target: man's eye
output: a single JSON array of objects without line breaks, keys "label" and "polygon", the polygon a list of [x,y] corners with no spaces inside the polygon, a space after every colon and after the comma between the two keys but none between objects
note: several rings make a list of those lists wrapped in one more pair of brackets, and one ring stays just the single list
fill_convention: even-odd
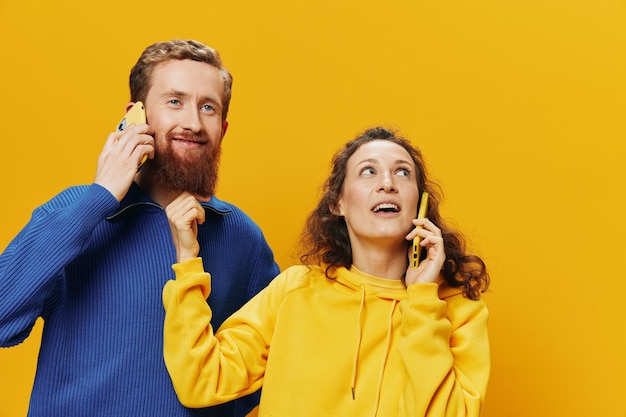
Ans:
[{"label": "man's eye", "polygon": [[177,105],[179,105],[180,104],[180,100],[176,99],[171,99],[170,102],[170,104]]},{"label": "man's eye", "polygon": [[215,110],[213,106],[207,104],[202,107],[204,111],[213,111]]}]

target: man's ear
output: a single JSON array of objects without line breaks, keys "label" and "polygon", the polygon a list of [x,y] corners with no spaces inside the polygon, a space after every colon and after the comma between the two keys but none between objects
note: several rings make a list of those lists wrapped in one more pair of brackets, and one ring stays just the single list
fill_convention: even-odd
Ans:
[{"label": "man's ear", "polygon": [[222,130],[222,140],[225,135],[229,125],[229,122],[226,120],[223,121]]}]

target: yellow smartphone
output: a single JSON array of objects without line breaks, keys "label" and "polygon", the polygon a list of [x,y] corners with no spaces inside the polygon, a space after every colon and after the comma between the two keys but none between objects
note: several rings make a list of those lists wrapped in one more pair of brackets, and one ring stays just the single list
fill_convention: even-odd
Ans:
[{"label": "yellow smartphone", "polygon": [[[124,116],[118,123],[116,127],[116,131],[122,131],[128,126],[132,124],[138,125],[146,123],[146,119],[145,110],[144,104],[140,101],[138,101],[128,110]],[[144,155],[141,162],[140,161],[139,168],[147,159],[149,155]]]},{"label": "yellow smartphone", "polygon": [[[421,239],[418,235],[413,239],[412,252],[412,266],[416,268],[419,264],[421,249],[420,243]],[[423,191],[421,197],[418,214],[417,218],[425,218],[427,214],[428,204],[428,193]]]}]

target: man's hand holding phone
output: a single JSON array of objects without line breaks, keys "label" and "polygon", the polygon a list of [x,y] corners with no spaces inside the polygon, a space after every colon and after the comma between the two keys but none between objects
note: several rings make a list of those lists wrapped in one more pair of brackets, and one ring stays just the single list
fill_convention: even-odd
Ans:
[{"label": "man's hand holding phone", "polygon": [[[139,101],[134,103],[117,125],[116,127],[116,131],[120,132],[124,130],[128,127],[133,125],[138,125],[145,124],[146,122],[145,108],[143,103]],[[138,170],[148,158],[148,154],[144,154],[142,159],[138,166]]]},{"label": "man's hand holding phone", "polygon": [[148,157],[154,157],[154,139],[150,134],[150,128],[145,122],[145,112],[143,103],[137,102],[128,110],[126,114],[115,127],[115,132],[110,133],[99,157],[95,182],[106,188],[120,201],[127,192],[139,168]]}]

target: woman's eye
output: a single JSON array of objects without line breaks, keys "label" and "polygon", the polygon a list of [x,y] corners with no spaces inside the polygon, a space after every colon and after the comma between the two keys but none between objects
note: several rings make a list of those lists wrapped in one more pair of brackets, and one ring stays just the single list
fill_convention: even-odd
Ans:
[{"label": "woman's eye", "polygon": [[375,170],[373,168],[369,167],[362,169],[361,174],[362,175],[371,175],[375,174]]},{"label": "woman's eye", "polygon": [[399,169],[398,171],[398,175],[406,177],[410,177],[410,171],[407,169]]}]

